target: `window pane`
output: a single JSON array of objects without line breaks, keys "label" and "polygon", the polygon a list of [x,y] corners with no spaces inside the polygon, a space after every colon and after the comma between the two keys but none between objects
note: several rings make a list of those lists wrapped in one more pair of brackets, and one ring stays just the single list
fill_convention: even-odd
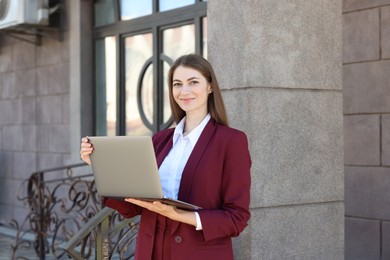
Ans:
[{"label": "window pane", "polygon": [[164,111],[163,116],[163,123],[165,124],[169,120],[172,115],[172,113],[170,107],[169,92],[168,79],[167,77],[170,66],[167,62],[164,62],[163,65],[163,75],[164,73],[163,88],[164,102],[163,107]]},{"label": "window pane", "polygon": [[159,0],[159,11],[165,11],[181,7],[193,4],[195,3],[195,0]]},{"label": "window pane", "polygon": [[121,19],[124,20],[128,20],[139,17],[147,15],[152,14],[152,0],[141,0],[143,1],[137,0],[121,0]]},{"label": "window pane", "polygon": [[104,39],[96,41],[96,73],[95,71],[96,79],[96,129],[97,135],[105,135],[112,136],[116,135],[116,109],[117,105],[116,98],[116,42],[115,37],[108,37]]},{"label": "window pane", "polygon": [[114,1],[110,0],[96,0],[95,3],[95,26],[97,27],[105,25],[114,23],[115,21],[114,5]]},{"label": "window pane", "polygon": [[[163,53],[167,56],[173,61],[182,55],[186,54],[195,53],[195,31],[194,26],[192,23],[191,25],[187,25],[169,29],[163,30]],[[171,113],[169,101],[169,96],[167,80],[167,75],[170,65],[166,62],[164,62],[164,118],[164,124],[168,121],[171,116]]]},{"label": "window pane", "polygon": [[[146,33],[125,38],[125,67],[126,104],[126,134],[131,135],[151,135],[152,131],[144,124],[153,124],[153,81],[152,64],[147,61],[153,56],[152,49],[152,33]],[[141,91],[141,99],[138,98],[139,91]],[[143,110],[145,116],[144,119],[141,114]],[[142,111],[138,110],[140,105],[143,109]],[[137,86],[139,82],[141,82],[141,86]]]},{"label": "window pane", "polygon": [[203,17],[202,20],[203,40],[202,38],[203,45],[202,54],[203,52],[203,57],[207,59],[208,52],[208,48],[207,44],[208,40],[207,39],[208,35],[207,24],[207,17]]},{"label": "window pane", "polygon": [[163,50],[164,54],[174,60],[180,56],[186,54],[195,53],[195,33],[194,24],[189,24],[191,25],[187,25],[169,29],[163,30]]}]

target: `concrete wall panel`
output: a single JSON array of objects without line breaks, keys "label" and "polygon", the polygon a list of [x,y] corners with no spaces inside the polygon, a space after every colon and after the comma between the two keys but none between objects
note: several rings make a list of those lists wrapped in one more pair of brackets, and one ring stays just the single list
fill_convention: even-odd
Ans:
[{"label": "concrete wall panel", "polygon": [[381,45],[382,55],[382,59],[386,59],[390,58],[390,6],[386,6],[386,7],[381,8]]},{"label": "concrete wall panel", "polygon": [[382,259],[390,259],[390,222],[385,222],[384,220],[381,224],[381,235],[382,233],[381,240],[382,244],[381,249],[382,247]]},{"label": "concrete wall panel", "polygon": [[[209,50],[219,50],[217,51],[208,51],[208,58],[212,64],[217,75],[220,86],[224,89],[246,87],[247,85],[244,75],[245,70],[248,69],[245,59],[245,50],[248,44],[248,39],[245,26],[247,17],[249,1],[232,0],[227,4],[221,4],[220,1],[208,1],[208,46]],[[230,39],[228,40],[221,40],[222,34],[224,39]],[[224,24],[227,26],[220,26]]]},{"label": "concrete wall panel", "polygon": [[371,9],[363,11],[344,14],[343,17],[343,59],[344,63],[373,60],[378,60],[380,57],[380,32],[379,9]]},{"label": "concrete wall panel", "polygon": [[390,86],[390,79],[389,75],[390,67],[390,61],[380,61],[374,62],[352,64],[344,65],[344,112],[346,114],[369,113],[381,113],[390,111]]},{"label": "concrete wall panel", "polygon": [[362,218],[377,219],[390,220],[390,196],[388,196],[388,192],[390,189],[390,168],[378,167],[347,167],[345,169],[345,214],[348,216],[352,216]]},{"label": "concrete wall panel", "polygon": [[371,260],[388,259],[386,258],[380,258],[380,222],[376,220],[370,220],[351,218],[346,218],[345,223],[345,260],[365,260],[369,259]]},{"label": "concrete wall panel", "polygon": [[378,115],[353,115],[353,116],[344,116],[344,163],[347,165],[380,165],[380,119]]},{"label": "concrete wall panel", "polygon": [[224,95],[232,126],[242,129],[248,134],[253,164],[252,169],[252,207],[296,204],[319,201],[338,200],[343,200],[343,144],[341,104],[342,100],[341,93],[333,92],[275,90],[269,89],[250,89],[237,91],[225,91]]},{"label": "concrete wall panel", "polygon": [[253,237],[252,244],[252,259],[269,259],[288,260],[295,259],[310,260],[314,259],[319,260],[331,260],[344,259],[344,229],[339,228],[344,223],[343,210],[343,202],[338,203],[330,203],[271,208],[257,209],[253,211],[251,226],[251,232]]},{"label": "concrete wall panel", "polygon": [[341,36],[342,30],[341,1],[335,0],[321,0],[315,1],[295,0],[287,2],[283,0],[262,0],[258,1],[250,1],[249,10],[257,10],[248,12],[247,33],[243,35],[246,39],[244,75],[248,82],[248,86],[254,86],[292,88],[327,89],[341,89],[342,70],[340,61],[342,57],[342,45]]},{"label": "concrete wall panel", "polygon": [[390,0],[343,0],[343,12],[347,12],[359,10],[364,9],[386,5],[390,4]]},{"label": "concrete wall panel", "polygon": [[382,155],[382,164],[385,165],[389,166],[390,164],[390,115],[383,115],[382,118]]}]

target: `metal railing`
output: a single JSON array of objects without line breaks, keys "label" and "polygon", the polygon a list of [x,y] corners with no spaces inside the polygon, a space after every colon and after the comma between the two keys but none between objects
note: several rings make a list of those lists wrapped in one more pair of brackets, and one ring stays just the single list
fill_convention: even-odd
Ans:
[{"label": "metal railing", "polygon": [[[138,218],[130,219],[123,219],[118,213],[111,209],[102,206],[102,202],[96,191],[93,175],[85,163],[81,163],[35,172],[22,185],[17,198],[28,205],[29,212],[24,221],[20,224],[15,220],[11,221],[11,225],[17,230],[15,243],[12,247],[13,251],[12,259],[18,259],[18,250],[28,247],[34,247],[36,254],[32,259],[44,259],[49,256],[59,259],[66,259],[70,256],[75,259],[111,259],[115,258],[124,259],[129,259],[133,258],[138,225]],[[31,241],[25,239],[27,233],[34,234],[35,239]]]}]

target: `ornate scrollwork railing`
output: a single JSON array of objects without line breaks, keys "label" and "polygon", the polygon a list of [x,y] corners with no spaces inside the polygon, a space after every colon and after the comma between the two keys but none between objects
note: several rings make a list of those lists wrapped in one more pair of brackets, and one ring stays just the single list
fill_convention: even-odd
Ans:
[{"label": "ornate scrollwork railing", "polygon": [[[17,198],[29,206],[29,213],[21,224],[14,220],[10,224],[17,230],[15,243],[12,247],[13,251],[12,260],[17,257],[18,250],[29,246],[34,248],[37,255],[31,259],[39,258],[44,260],[48,254],[58,259],[72,257],[78,259],[94,259],[99,255],[99,259],[110,259],[117,255],[120,259],[130,259],[133,255],[138,224],[138,219],[124,219],[113,210],[102,207],[101,200],[96,191],[93,175],[89,172],[90,168],[83,164],[72,165],[35,172],[23,184]],[[33,233],[35,238],[33,242],[24,239],[26,233]]]}]

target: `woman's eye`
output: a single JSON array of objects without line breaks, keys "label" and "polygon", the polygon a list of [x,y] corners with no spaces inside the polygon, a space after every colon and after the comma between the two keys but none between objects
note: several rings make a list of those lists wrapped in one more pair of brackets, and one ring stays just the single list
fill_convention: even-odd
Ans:
[{"label": "woman's eye", "polygon": [[199,83],[196,81],[192,81],[191,80],[190,85],[195,85]]},{"label": "woman's eye", "polygon": [[175,83],[174,82],[173,87],[180,87],[182,85],[179,83]]}]

